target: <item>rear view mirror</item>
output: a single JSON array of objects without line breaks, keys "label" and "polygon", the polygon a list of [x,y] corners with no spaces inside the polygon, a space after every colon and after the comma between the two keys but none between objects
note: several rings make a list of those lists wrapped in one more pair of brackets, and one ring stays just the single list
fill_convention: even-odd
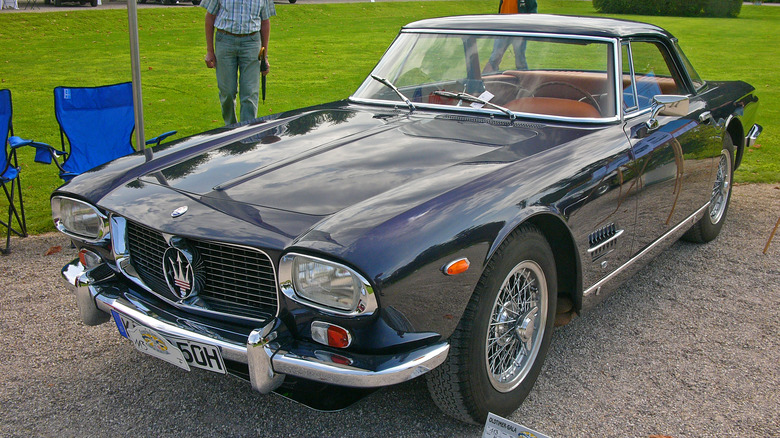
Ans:
[{"label": "rear view mirror", "polygon": [[688,114],[689,110],[689,99],[687,96],[679,95],[657,95],[653,97],[653,105],[663,105],[660,112],[661,115],[674,116],[684,116]]},{"label": "rear view mirror", "polygon": [[657,116],[660,114],[670,116],[684,116],[688,114],[689,108],[689,97],[682,95],[655,95],[653,98],[653,103],[650,118],[646,123],[647,127],[650,131],[655,130],[658,126]]}]

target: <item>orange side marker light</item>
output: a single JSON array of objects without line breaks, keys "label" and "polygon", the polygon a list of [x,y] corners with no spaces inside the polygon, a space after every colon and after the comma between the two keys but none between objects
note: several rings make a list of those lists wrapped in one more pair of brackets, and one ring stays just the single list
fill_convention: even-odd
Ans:
[{"label": "orange side marker light", "polygon": [[466,272],[470,266],[470,261],[466,258],[462,258],[451,262],[444,267],[443,272],[447,275],[451,276],[460,274]]}]

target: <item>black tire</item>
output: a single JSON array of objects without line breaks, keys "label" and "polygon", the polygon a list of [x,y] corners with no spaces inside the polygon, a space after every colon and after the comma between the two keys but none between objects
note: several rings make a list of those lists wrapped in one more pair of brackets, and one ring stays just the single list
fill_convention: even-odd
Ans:
[{"label": "black tire", "polygon": [[196,6],[198,6],[201,2],[201,0],[192,0],[191,3]]},{"label": "black tire", "polygon": [[56,7],[60,7],[62,4],[62,0],[54,0],[54,4]]},{"label": "black tire", "polygon": [[90,0],[90,3],[91,7],[96,7],[98,5],[98,1],[96,0]]},{"label": "black tire", "polygon": [[682,236],[684,240],[697,243],[704,243],[712,241],[718,236],[725,221],[731,195],[734,165],[734,147],[730,134],[726,132],[723,138],[723,145],[712,189],[710,203],[704,217]]},{"label": "black tire", "polygon": [[289,0],[289,3],[293,4],[296,3],[297,0]]},{"label": "black tire", "polygon": [[489,411],[504,417],[515,411],[530,392],[537,378],[550,345],[555,317],[557,297],[556,268],[552,249],[542,233],[535,226],[523,225],[511,234],[491,258],[471,298],[457,329],[450,339],[451,345],[449,355],[445,363],[426,374],[429,391],[434,401],[444,413],[464,422],[484,424]]}]

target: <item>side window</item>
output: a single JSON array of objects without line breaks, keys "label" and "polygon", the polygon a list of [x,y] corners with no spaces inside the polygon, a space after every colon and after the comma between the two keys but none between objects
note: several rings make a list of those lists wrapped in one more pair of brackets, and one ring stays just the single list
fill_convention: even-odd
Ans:
[{"label": "side window", "polygon": [[[632,62],[633,80],[628,84],[632,87],[624,91],[624,105],[627,110],[636,107],[640,110],[651,106],[653,96],[660,94],[679,94],[681,88],[674,67],[664,47],[654,42],[634,41],[630,43],[630,57]],[[626,54],[624,45],[624,78],[626,73]]]},{"label": "side window", "polygon": [[696,91],[698,91],[704,87],[705,83],[698,74],[682,50],[677,42],[675,42],[675,48],[679,56],[682,61],[684,66],[687,71]]}]

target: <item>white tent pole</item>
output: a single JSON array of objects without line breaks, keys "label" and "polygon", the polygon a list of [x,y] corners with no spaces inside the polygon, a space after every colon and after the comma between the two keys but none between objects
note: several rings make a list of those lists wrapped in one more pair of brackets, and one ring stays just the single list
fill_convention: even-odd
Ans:
[{"label": "white tent pole", "polygon": [[136,0],[127,0],[128,16],[128,24],[130,41],[132,79],[133,98],[136,133],[136,150],[143,150],[148,161],[152,158],[152,154],[151,150],[145,147],[144,123],[143,116],[142,92],[140,70],[139,40],[138,33],[137,7]]}]

